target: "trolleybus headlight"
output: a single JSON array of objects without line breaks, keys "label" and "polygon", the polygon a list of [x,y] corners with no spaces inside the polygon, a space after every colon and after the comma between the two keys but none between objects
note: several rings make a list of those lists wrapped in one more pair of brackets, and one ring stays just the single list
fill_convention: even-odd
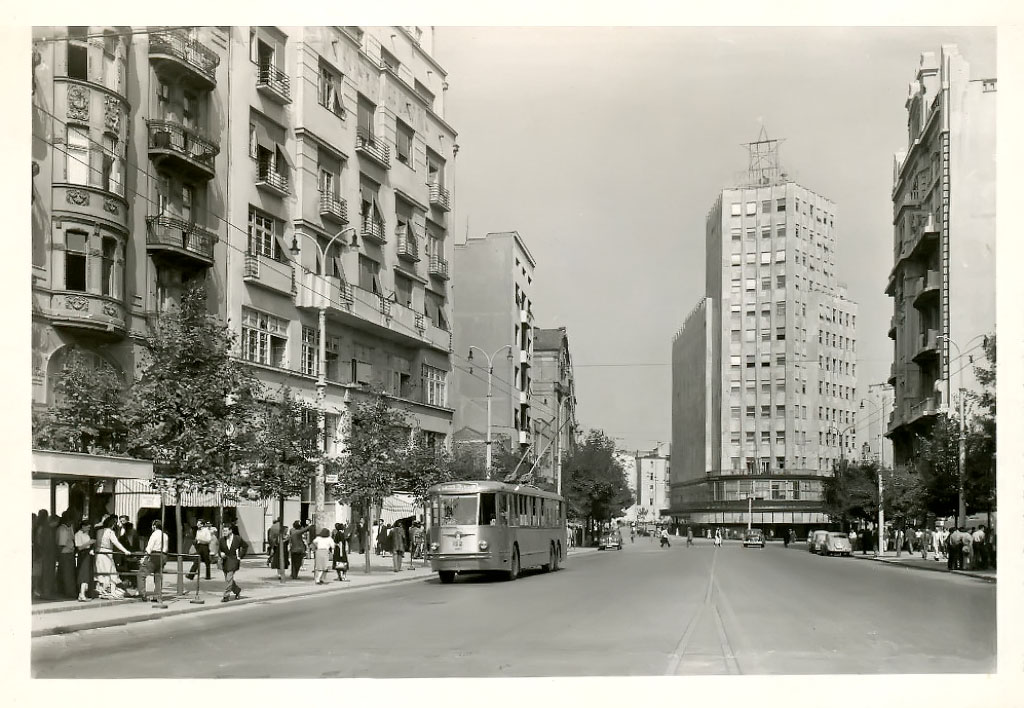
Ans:
[{"label": "trolleybus headlight", "polygon": [[431,552],[437,552],[439,549],[439,544],[436,542],[434,542],[430,544],[430,548]]},{"label": "trolleybus headlight", "polygon": [[479,543],[479,548],[482,552],[487,550],[489,545],[487,541],[482,539]]}]

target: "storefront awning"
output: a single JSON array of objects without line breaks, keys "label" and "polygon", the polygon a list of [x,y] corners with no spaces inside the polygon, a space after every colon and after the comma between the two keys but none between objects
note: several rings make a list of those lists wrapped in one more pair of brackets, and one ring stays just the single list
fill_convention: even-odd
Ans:
[{"label": "storefront awning", "polygon": [[153,479],[153,462],[139,459],[65,452],[32,450],[32,479],[37,480],[122,479]]}]

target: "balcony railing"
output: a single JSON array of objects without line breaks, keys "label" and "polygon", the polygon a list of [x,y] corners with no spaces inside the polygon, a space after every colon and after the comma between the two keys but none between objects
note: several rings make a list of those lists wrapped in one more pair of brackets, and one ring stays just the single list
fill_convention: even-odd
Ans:
[{"label": "balcony railing", "polygon": [[269,63],[264,63],[259,66],[256,85],[257,90],[278,103],[286,104],[291,102],[290,95],[290,79],[287,74]]},{"label": "balcony railing", "polygon": [[449,265],[447,260],[437,255],[431,255],[429,262],[429,275],[444,280],[449,280]]},{"label": "balcony railing", "polygon": [[934,397],[927,397],[909,407],[909,419],[912,421],[923,416],[935,415],[937,411],[936,405],[936,401]]},{"label": "balcony railing", "polygon": [[415,238],[406,232],[397,234],[397,251],[398,257],[414,262],[420,261],[418,245]]},{"label": "balcony railing", "polygon": [[892,363],[890,367],[889,375],[887,381],[891,385],[895,385],[897,378],[897,367],[896,363]]},{"label": "balcony railing", "polygon": [[322,217],[329,218],[343,225],[348,223],[347,206],[346,200],[336,197],[329,193],[320,192],[320,205],[319,210]]},{"label": "balcony railing", "polygon": [[361,127],[357,129],[356,152],[365,155],[386,169],[390,169],[390,147],[380,138],[375,136],[365,128]]},{"label": "balcony railing", "polygon": [[361,223],[361,229],[360,234],[363,239],[382,245],[387,243],[385,235],[385,222],[364,216]]},{"label": "balcony railing", "polygon": [[147,217],[147,249],[151,251],[165,250],[183,256],[191,257],[207,265],[212,264],[214,257],[214,247],[219,237],[205,228],[178,218],[162,215]]},{"label": "balcony railing", "polygon": [[151,157],[164,156],[174,158],[180,167],[194,176],[210,179],[214,176],[214,159],[219,153],[219,144],[194,129],[177,122],[166,120],[151,120],[148,122],[149,150]]},{"label": "balcony railing", "polygon": [[216,53],[190,37],[185,30],[168,30],[149,34],[149,52],[151,59],[159,59],[165,57],[172,57],[178,65],[189,70],[202,86],[211,89],[216,86],[216,70],[220,62],[220,57]]},{"label": "balcony railing", "polygon": [[450,211],[451,207],[451,202],[450,191],[438,184],[434,183],[429,185],[429,198],[430,204],[436,206],[445,211]]},{"label": "balcony railing", "polygon": [[289,182],[286,176],[277,171],[273,163],[270,160],[262,159],[258,162],[256,186],[265,188],[281,196],[285,196],[290,193]]}]

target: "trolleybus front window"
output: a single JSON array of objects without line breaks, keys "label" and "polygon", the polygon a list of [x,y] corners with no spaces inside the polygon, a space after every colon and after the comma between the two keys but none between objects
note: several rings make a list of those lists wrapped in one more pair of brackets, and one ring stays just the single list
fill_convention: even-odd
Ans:
[{"label": "trolleybus front window", "polygon": [[480,514],[479,525],[497,525],[496,493],[482,493],[480,496]]},{"label": "trolleybus front window", "polygon": [[440,509],[440,522],[443,526],[466,525],[477,525],[477,495],[441,495],[439,499]]}]

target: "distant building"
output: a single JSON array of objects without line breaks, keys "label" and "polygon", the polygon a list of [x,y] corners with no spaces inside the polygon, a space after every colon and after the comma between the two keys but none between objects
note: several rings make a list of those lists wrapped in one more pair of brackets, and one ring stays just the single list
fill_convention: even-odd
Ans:
[{"label": "distant building", "polygon": [[679,521],[701,525],[747,525],[748,498],[753,497],[753,523],[766,529],[805,528],[827,522],[822,503],[823,480],[832,474],[835,463],[856,453],[856,308],[835,276],[836,206],[830,200],[790,180],[777,166],[777,141],[763,138],[749,145],[751,160],[745,185],[722,190],[708,214],[706,224],[706,294],[689,315],[672,343],[672,448],[671,515]]},{"label": "distant building", "polygon": [[917,435],[928,431],[941,409],[958,406],[956,393],[962,379],[966,389],[975,386],[971,357],[980,358],[983,336],[995,331],[996,105],[996,78],[971,77],[969,64],[954,45],[943,45],[937,58],[934,52],[924,52],[906,101],[908,137],[907,148],[895,154],[893,191],[894,263],[884,292],[893,298],[894,309],[888,332],[893,341],[893,360],[888,381],[894,388],[895,400],[886,435],[892,442],[895,466],[905,465],[915,457]]},{"label": "distant building", "polygon": [[464,363],[455,368],[455,394],[454,437],[459,442],[484,441],[487,428],[488,356],[493,354],[492,409],[492,436],[508,443],[513,450],[523,454],[522,446],[531,445],[532,411],[530,391],[533,378],[534,318],[532,306],[533,275],[536,262],[519,233],[511,231],[469,237],[465,244],[455,244],[454,251],[453,298],[459,303],[455,310],[454,353]]},{"label": "distant building", "polygon": [[533,415],[533,455],[538,461],[536,469],[538,476],[556,485],[560,461],[574,453],[577,433],[575,382],[566,327],[554,329],[536,329],[534,338],[533,373],[531,399]]},{"label": "distant building", "polygon": [[863,461],[874,461],[885,467],[893,467],[892,444],[885,434],[890,414],[893,409],[894,399],[893,387],[885,383],[870,384],[861,400],[857,420],[856,436],[860,444],[860,449],[855,457]]},{"label": "distant building", "polygon": [[671,444],[661,443],[652,450],[641,453],[636,456],[637,478],[637,506],[647,511],[646,516],[647,520],[655,520],[668,513],[670,505],[670,471]]}]

